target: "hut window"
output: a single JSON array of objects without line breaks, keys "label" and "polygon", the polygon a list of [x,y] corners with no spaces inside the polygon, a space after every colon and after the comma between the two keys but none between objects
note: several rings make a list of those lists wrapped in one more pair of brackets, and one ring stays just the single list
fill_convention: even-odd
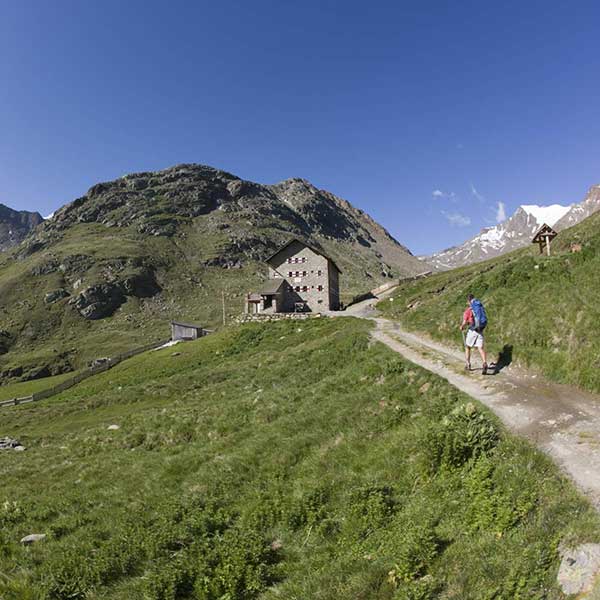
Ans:
[{"label": "hut window", "polygon": [[308,290],[308,286],[303,286],[302,290],[303,292],[307,292]]},{"label": "hut window", "polygon": [[302,257],[302,260],[301,258],[302,263],[305,263],[306,261],[306,257]]},{"label": "hut window", "polygon": [[318,270],[317,273],[318,276],[321,276],[322,274],[322,270]]},{"label": "hut window", "polygon": [[293,272],[291,271],[288,272],[288,277],[293,277]]},{"label": "hut window", "polygon": [[323,287],[322,285],[318,285],[317,288],[318,291],[323,291]]},{"label": "hut window", "polygon": [[307,276],[307,271],[303,271],[302,274],[303,276]]},{"label": "hut window", "polygon": [[300,290],[300,286],[296,286],[295,289],[296,292],[299,292]]},{"label": "hut window", "polygon": [[294,260],[295,263],[298,263],[299,262],[299,258],[297,257],[295,257]]}]

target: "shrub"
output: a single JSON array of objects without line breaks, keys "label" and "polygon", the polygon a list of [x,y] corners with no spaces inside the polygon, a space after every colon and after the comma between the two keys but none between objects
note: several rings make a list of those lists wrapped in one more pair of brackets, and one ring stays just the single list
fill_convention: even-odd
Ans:
[{"label": "shrub", "polygon": [[328,493],[326,489],[319,487],[299,499],[293,501],[291,507],[288,509],[287,520],[288,525],[293,529],[298,529],[306,525],[312,525],[324,519],[327,515],[326,507],[328,500]]},{"label": "shrub", "polygon": [[469,514],[472,529],[491,529],[500,534],[518,523],[535,507],[536,499],[534,491],[528,487],[527,483],[522,477],[519,481],[509,482],[503,481],[499,484],[496,480],[496,465],[488,457],[481,457],[473,466],[465,480],[465,486],[471,498]]},{"label": "shrub", "polygon": [[79,545],[67,548],[51,557],[45,564],[42,576],[42,587],[45,598],[60,600],[67,598],[75,600],[84,599],[97,586],[101,583],[102,579],[96,562],[88,559],[92,557],[94,550],[91,545]]},{"label": "shrub", "polygon": [[16,501],[9,501],[7,500],[0,505],[0,526],[12,525],[22,521],[25,517],[25,512],[22,506]]},{"label": "shrub", "polygon": [[155,562],[151,570],[144,575],[142,590],[144,600],[175,600],[179,598],[188,596],[192,593],[194,586],[194,575],[192,567],[189,563],[189,559],[185,553],[180,553],[173,557],[165,558]]},{"label": "shrub", "polygon": [[440,547],[440,542],[431,523],[415,523],[409,522],[398,532],[399,538],[397,542],[396,558],[393,568],[389,573],[388,580],[395,585],[401,582],[410,582],[425,575],[427,570],[437,555]]},{"label": "shrub", "polygon": [[430,473],[434,473],[441,468],[459,468],[468,461],[490,451],[497,445],[499,438],[499,431],[494,422],[484,413],[479,411],[472,402],[459,405],[440,421],[434,423],[426,431],[422,441],[425,463],[425,469]]},{"label": "shrub", "polygon": [[264,538],[258,532],[234,527],[225,533],[221,539],[213,546],[214,554],[211,558],[211,562],[214,566],[211,573],[201,572],[196,579],[194,590],[198,600],[218,600],[222,598],[234,598],[240,600],[245,600],[253,598],[267,587],[273,579],[273,566],[277,559],[276,554]]},{"label": "shrub", "polygon": [[428,575],[418,580],[411,582],[405,582],[401,584],[393,597],[393,600],[432,600],[439,597],[440,584],[434,578]]},{"label": "shrub", "polygon": [[349,500],[351,526],[356,535],[362,537],[366,536],[374,530],[382,526],[388,521],[394,510],[395,505],[392,494],[392,489],[386,486],[372,485],[358,488],[351,492]]}]

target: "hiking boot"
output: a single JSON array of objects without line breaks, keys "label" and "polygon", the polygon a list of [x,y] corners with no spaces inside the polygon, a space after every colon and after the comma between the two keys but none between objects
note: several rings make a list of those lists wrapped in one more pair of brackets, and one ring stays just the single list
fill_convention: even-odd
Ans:
[{"label": "hiking boot", "polygon": [[488,366],[487,363],[483,363],[482,370],[482,374],[485,375],[486,375],[488,370]]},{"label": "hiking boot", "polygon": [[470,372],[471,370],[471,365],[468,361],[466,364],[465,362],[465,370]]}]

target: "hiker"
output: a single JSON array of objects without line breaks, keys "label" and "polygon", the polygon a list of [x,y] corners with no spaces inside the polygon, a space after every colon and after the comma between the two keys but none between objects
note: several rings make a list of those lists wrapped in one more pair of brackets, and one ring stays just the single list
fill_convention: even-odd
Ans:
[{"label": "hiker", "polygon": [[488,367],[483,332],[487,324],[487,317],[482,303],[473,296],[473,294],[469,294],[467,298],[467,306],[463,314],[463,318],[460,327],[461,332],[466,327],[468,328],[466,338],[464,341],[466,362],[465,369],[471,371],[471,349],[476,346],[483,361],[482,374],[487,374]]}]

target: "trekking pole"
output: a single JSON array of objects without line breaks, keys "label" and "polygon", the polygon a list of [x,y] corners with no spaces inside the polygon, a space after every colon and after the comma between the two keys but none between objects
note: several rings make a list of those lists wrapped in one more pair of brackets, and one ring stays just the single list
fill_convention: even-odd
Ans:
[{"label": "trekking pole", "polygon": [[[467,344],[466,346],[466,336],[464,330],[461,329],[461,332],[463,344],[463,349],[466,353]],[[470,363],[470,362],[465,361],[465,368],[469,371],[471,370]]]}]

